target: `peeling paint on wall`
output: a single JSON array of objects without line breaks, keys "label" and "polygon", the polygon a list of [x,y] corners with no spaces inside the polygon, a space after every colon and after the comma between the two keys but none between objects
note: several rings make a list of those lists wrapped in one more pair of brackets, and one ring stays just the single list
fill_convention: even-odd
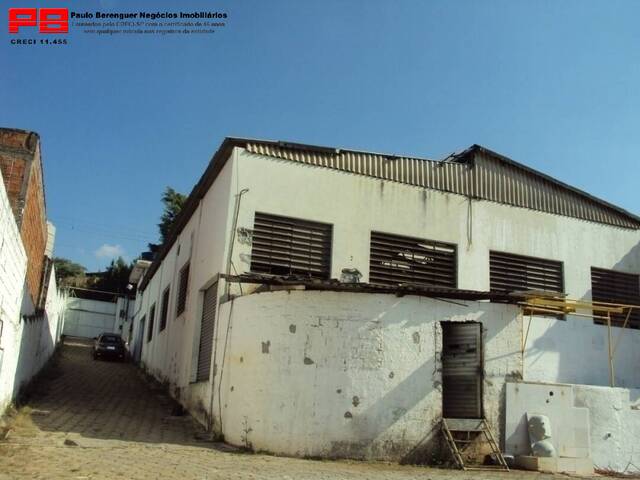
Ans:
[{"label": "peeling paint on wall", "polygon": [[[241,372],[232,373],[233,383],[244,395],[227,402],[223,428],[226,441],[242,445],[242,417],[250,414],[252,419],[251,441],[254,448],[285,455],[392,460],[401,461],[410,455],[431,461],[438,447],[440,435],[437,424],[442,414],[440,320],[463,321],[472,318],[483,322],[487,331],[485,373],[492,385],[485,388],[485,404],[491,426],[497,426],[502,409],[504,373],[519,370],[520,325],[517,321],[517,307],[470,301],[467,306],[450,305],[436,300],[407,296],[400,299],[392,295],[369,295],[333,292],[293,291],[291,292],[268,292],[236,298],[233,308],[234,333],[228,351],[244,351],[257,337],[271,335],[270,341],[282,346],[273,350],[259,362],[248,362]],[[283,314],[296,319],[296,335],[292,336],[288,328],[291,324]],[[221,304],[219,317],[227,318],[229,305]],[[411,346],[417,331],[420,348],[407,348],[407,339]],[[494,428],[495,436],[500,437],[499,428]],[[506,310],[513,315],[495,314]],[[321,323],[317,312],[322,308]],[[228,387],[221,390],[230,396]]]}]

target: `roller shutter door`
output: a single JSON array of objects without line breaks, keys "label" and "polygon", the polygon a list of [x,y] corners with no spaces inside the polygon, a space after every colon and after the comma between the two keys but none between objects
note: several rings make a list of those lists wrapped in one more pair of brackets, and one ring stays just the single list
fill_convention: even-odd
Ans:
[{"label": "roller shutter door", "polygon": [[214,283],[212,286],[205,290],[204,294],[199,349],[197,368],[196,381],[205,381],[209,380],[210,376],[212,353],[213,348],[214,330],[217,302],[217,288],[218,284]]}]

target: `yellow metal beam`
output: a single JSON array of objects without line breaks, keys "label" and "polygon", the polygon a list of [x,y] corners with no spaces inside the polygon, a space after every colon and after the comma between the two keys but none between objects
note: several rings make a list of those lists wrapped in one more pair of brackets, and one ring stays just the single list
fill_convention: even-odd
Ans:
[{"label": "yellow metal beam", "polygon": [[569,299],[555,299],[540,297],[532,297],[526,299],[526,303],[550,308],[556,307],[566,313],[572,312],[578,309],[588,309],[606,313],[624,313],[624,309],[635,307],[628,305],[619,305],[607,303],[595,302],[588,302]]}]

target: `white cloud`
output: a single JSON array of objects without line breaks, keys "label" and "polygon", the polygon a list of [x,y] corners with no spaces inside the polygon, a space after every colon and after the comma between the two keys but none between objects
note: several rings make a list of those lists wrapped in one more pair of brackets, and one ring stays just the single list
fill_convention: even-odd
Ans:
[{"label": "white cloud", "polygon": [[105,243],[97,249],[94,253],[97,258],[115,258],[119,256],[125,256],[125,251],[121,245],[111,245]]}]

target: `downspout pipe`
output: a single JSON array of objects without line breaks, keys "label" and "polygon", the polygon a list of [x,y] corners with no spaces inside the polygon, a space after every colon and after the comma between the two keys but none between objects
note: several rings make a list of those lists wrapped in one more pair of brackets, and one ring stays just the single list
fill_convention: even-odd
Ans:
[{"label": "downspout pipe", "polygon": [[[227,325],[227,332],[225,336],[225,347],[222,356],[219,375],[217,371],[216,360],[217,348],[214,349],[213,356],[214,367],[211,381],[210,404],[210,414],[211,420],[208,428],[210,432],[213,430],[213,409],[214,401],[216,376],[219,377],[218,396],[218,402],[221,403],[221,385],[226,353],[226,344],[230,327],[232,308],[232,303]],[[250,190],[245,188],[235,195],[235,201],[233,218],[230,235],[229,250],[225,270],[227,277],[231,270],[236,231],[240,205],[242,196]],[[225,289],[224,298],[228,300],[230,291],[230,282],[225,278]],[[217,345],[218,336],[219,322],[215,324],[214,345]],[[220,424],[220,430],[222,433],[222,414],[221,407],[219,404],[219,416],[218,420]]]},{"label": "downspout pipe", "polygon": [[[233,252],[238,218],[240,205],[242,196],[250,190],[247,188],[243,188],[239,193],[235,195],[235,200],[234,213],[231,231],[230,234],[229,253],[227,258],[227,262],[225,271],[226,275],[230,275],[231,271]],[[225,281],[225,298],[228,298],[230,291],[230,282]]]}]

